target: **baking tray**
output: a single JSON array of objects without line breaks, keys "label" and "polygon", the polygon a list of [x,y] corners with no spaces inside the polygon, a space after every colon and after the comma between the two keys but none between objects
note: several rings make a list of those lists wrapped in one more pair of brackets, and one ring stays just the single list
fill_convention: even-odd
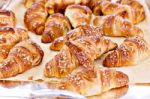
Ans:
[{"label": "baking tray", "polygon": [[[53,99],[57,98],[70,99],[84,99],[85,97],[82,96],[76,93],[71,92],[62,90],[57,90],[52,88],[53,84],[47,82],[39,81],[20,81],[4,80],[0,80],[0,99]],[[148,82],[144,83],[140,83],[127,86],[123,87],[124,88],[113,89],[111,90],[96,96],[86,97],[86,98],[90,99],[150,99],[150,83]],[[10,3],[14,1],[15,0],[9,0],[3,8],[6,8],[9,4]],[[3,0],[0,0],[0,4],[2,2]],[[150,1],[148,0],[147,0],[148,2]],[[19,1],[21,0],[17,0]]]}]

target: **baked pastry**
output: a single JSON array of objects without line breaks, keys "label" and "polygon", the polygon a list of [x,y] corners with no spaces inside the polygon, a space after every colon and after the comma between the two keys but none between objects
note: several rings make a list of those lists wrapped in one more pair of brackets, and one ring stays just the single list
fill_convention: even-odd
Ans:
[{"label": "baked pastry", "polygon": [[14,12],[10,11],[11,10],[0,9],[0,27],[3,26],[15,27],[16,22],[16,18]]},{"label": "baked pastry", "polygon": [[92,11],[90,10],[91,9],[86,6],[80,5],[70,5],[66,8],[65,12],[65,16],[67,16],[71,23],[73,27],[74,28],[75,28],[82,25],[90,25],[91,20],[92,16]]},{"label": "baked pastry", "polygon": [[93,25],[96,26],[101,26],[102,28],[102,32],[103,30],[104,35],[115,37],[129,37],[138,35],[142,37],[143,35],[143,31],[141,29],[134,25],[129,21],[128,20],[124,19],[118,15],[114,14],[113,15],[103,16],[96,16],[93,21]]},{"label": "baked pastry", "polygon": [[[90,0],[89,4],[88,4],[91,9],[93,10],[95,6],[97,6],[101,1],[105,1],[103,0]],[[104,0],[107,1],[112,1],[110,0]]]},{"label": "baked pastry", "polygon": [[14,46],[19,42],[20,42],[29,38],[27,31],[23,29],[19,28],[14,28],[16,29],[9,27],[0,27],[0,51],[1,49],[0,54],[0,63],[5,59],[6,59],[9,53],[9,52],[13,47]]},{"label": "baked pastry", "polygon": [[48,15],[46,10],[45,7],[45,0],[40,0],[36,2],[29,8],[28,8],[26,12],[25,11],[24,20],[25,24],[28,29],[29,30],[35,33],[36,34],[41,35],[43,32],[44,31],[45,23],[47,16]]},{"label": "baked pastry", "polygon": [[49,43],[53,41],[55,39],[66,34],[67,32],[71,30],[71,26],[69,21],[67,17],[62,14],[58,13],[56,13],[52,15],[48,17],[48,18],[45,24],[45,29],[42,35],[42,42],[45,43]]},{"label": "baked pastry", "polygon": [[77,28],[68,32],[67,34],[62,37],[55,39],[52,43],[50,47],[51,51],[52,50],[58,51],[62,49],[65,42],[72,40],[75,40],[83,36],[103,36],[103,33],[101,27],[97,27],[89,26],[83,25],[85,26],[80,26]]},{"label": "baked pastry", "polygon": [[109,53],[106,57],[103,62],[103,65],[106,67],[113,67],[128,66],[135,65],[140,61],[145,59],[150,56],[150,47],[144,39],[145,38],[143,38],[139,36],[134,36],[136,37],[131,37],[126,39],[117,49]]},{"label": "baked pastry", "polygon": [[43,56],[44,53],[43,52],[40,47],[36,44],[28,40],[24,40],[26,41],[23,41],[19,43],[14,47],[11,50],[8,56],[0,65],[0,78],[5,78],[14,76],[24,72],[34,67],[35,66],[39,65],[41,63]]},{"label": "baked pastry", "polygon": [[[128,85],[129,81],[128,76],[122,72],[111,69],[105,68],[99,68],[87,69],[82,67],[78,67],[80,68],[75,69],[70,75],[58,81],[50,81],[49,84],[49,88],[53,89],[57,89],[68,90],[78,93],[85,96],[90,96],[99,95],[111,89],[122,87]],[[94,67],[96,66],[92,66],[90,67]],[[100,98],[96,98],[94,99],[98,99]]]},{"label": "baked pastry", "polygon": [[[127,75],[121,72],[117,71],[111,69],[97,68],[94,70],[82,68],[79,68],[74,71],[65,79],[63,79],[62,84],[61,86],[60,84],[60,88],[71,91],[76,92],[85,96],[91,96],[100,94],[107,91],[111,89],[122,87],[128,85],[129,80]],[[94,67],[93,65],[92,67]]]},{"label": "baked pastry", "polygon": [[28,8],[32,6],[36,1],[37,0],[24,0],[23,2],[26,8]]},{"label": "baked pastry", "polygon": [[73,41],[68,41],[61,51],[51,60],[46,64],[44,71],[44,75],[47,77],[56,77],[60,78],[65,77],[69,74],[75,69],[80,66],[88,68],[92,68],[88,66],[90,66],[90,64],[93,64],[93,61],[98,58],[105,53],[117,47],[117,44],[109,40],[99,36],[84,36],[86,37],[82,37]]},{"label": "baked pastry", "polygon": [[134,24],[137,24],[145,19],[146,15],[145,16],[145,11],[143,5],[141,4],[140,3],[138,0],[119,0],[116,2],[124,5],[127,5],[131,7],[133,12],[135,13],[131,14],[134,16],[133,20]]},{"label": "baked pastry", "polygon": [[55,14],[53,13],[63,12],[66,8],[68,6],[74,4],[87,5],[88,4],[90,0],[48,0],[46,4],[46,8],[49,14]]},{"label": "baked pastry", "polygon": [[[139,1],[137,1],[131,2],[135,4],[131,5],[133,4],[128,4],[131,6],[125,5],[124,5],[117,3],[113,3],[105,0],[101,2],[100,1],[99,5],[95,6],[94,10],[93,11],[94,14],[97,15],[101,14],[102,13],[105,15],[113,14],[117,14],[124,18],[129,20],[130,21],[134,24],[140,23],[143,19],[144,21],[145,16],[145,12],[143,6],[141,4],[137,3],[134,3]],[[133,0],[129,0],[127,1],[131,1]],[[135,17],[140,16],[137,18]],[[140,4],[140,8],[139,6]]]}]

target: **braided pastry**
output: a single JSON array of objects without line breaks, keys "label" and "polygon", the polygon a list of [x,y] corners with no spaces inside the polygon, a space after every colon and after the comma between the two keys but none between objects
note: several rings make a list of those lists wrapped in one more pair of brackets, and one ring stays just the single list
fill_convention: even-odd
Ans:
[{"label": "braided pastry", "polygon": [[135,65],[140,61],[145,59],[150,56],[150,47],[144,39],[145,38],[143,38],[139,36],[134,36],[136,37],[131,37],[126,39],[123,44],[120,45],[119,48],[118,48],[115,50],[109,53],[108,56],[107,55],[103,62],[103,65],[107,67],[113,67],[128,66]]}]

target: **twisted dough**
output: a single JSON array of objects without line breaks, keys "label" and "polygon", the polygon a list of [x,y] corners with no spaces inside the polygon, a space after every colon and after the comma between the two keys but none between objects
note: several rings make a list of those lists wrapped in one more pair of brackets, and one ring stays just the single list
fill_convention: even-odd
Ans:
[{"label": "twisted dough", "polygon": [[128,66],[135,65],[140,61],[146,59],[149,55],[150,57],[150,47],[144,39],[145,38],[143,38],[139,36],[134,36],[136,37],[131,37],[126,39],[117,49],[109,53],[108,56],[107,55],[103,62],[103,65],[107,67],[113,67]]},{"label": "twisted dough", "polygon": [[88,68],[92,68],[88,66],[93,63],[93,61],[99,57],[103,54],[117,47],[117,44],[112,42],[112,41],[102,38],[104,37],[96,36],[85,36],[73,41],[68,41],[59,54],[58,54],[51,60],[46,64],[44,71],[44,75],[47,77],[59,77],[59,78],[67,76],[69,74],[75,69],[80,66],[81,66]]},{"label": "twisted dough", "polygon": [[23,41],[18,44],[14,47],[12,48],[8,56],[0,65],[0,78],[5,78],[14,76],[24,72],[35,66],[39,65],[41,63],[43,56],[44,53],[43,52],[39,46],[32,42],[28,40],[24,40],[26,41]]}]

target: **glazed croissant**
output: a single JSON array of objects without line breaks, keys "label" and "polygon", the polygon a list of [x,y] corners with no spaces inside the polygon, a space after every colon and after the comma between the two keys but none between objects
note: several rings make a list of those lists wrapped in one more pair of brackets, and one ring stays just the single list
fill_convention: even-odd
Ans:
[{"label": "glazed croissant", "polygon": [[50,15],[51,14],[61,12],[63,12],[66,8],[66,7],[70,5],[75,4],[87,5],[88,4],[90,0],[48,0],[46,4],[46,8]]},{"label": "glazed croissant", "polygon": [[90,25],[91,20],[92,16],[92,11],[90,10],[91,9],[86,6],[80,5],[71,5],[67,7],[65,11],[65,16],[67,16],[71,23],[74,28],[75,28],[82,25]]},{"label": "glazed croissant", "polygon": [[7,27],[0,27],[0,51],[1,49],[0,54],[0,63],[5,59],[6,59],[9,53],[9,52],[13,47],[14,46],[18,43],[24,40],[28,39],[29,36],[28,35],[27,31],[23,29],[19,28],[13,29],[15,28]]},{"label": "glazed croissant", "polygon": [[[116,88],[122,87],[128,85],[129,80],[127,75],[119,71],[113,70],[114,69],[97,68],[94,70],[92,69],[78,68],[77,69],[73,71],[70,75],[62,80],[61,84],[55,85],[59,88],[64,90],[68,90],[79,93],[80,94],[85,96],[89,96],[98,95],[111,89]],[[92,67],[94,67],[93,65]]]},{"label": "glazed croissant", "polygon": [[89,4],[88,4],[91,9],[93,10],[95,6],[96,6],[102,1],[112,1],[110,0],[90,0]]},{"label": "glazed croissant", "polygon": [[50,47],[51,51],[52,50],[58,51],[62,49],[65,42],[72,40],[75,40],[83,36],[103,36],[103,33],[101,27],[97,27],[89,26],[83,25],[85,26],[80,26],[77,28],[68,32],[67,34],[62,37],[55,39],[52,43]]},{"label": "glazed croissant", "polygon": [[3,26],[15,27],[16,22],[16,18],[14,13],[13,12],[8,10],[0,9],[0,27]]},{"label": "glazed croissant", "polygon": [[126,37],[137,36],[135,35],[143,36],[143,31],[141,29],[134,25],[129,21],[125,19],[124,19],[118,15],[114,14],[113,15],[103,16],[96,16],[93,21],[93,25],[96,26],[100,26],[102,27],[102,31],[103,31],[105,35],[110,36],[117,37],[115,36],[120,37],[121,35],[121,37],[125,36]]},{"label": "glazed croissant", "polygon": [[[75,70],[68,76],[62,79],[60,80],[62,81],[55,81],[55,84],[52,80],[48,85],[50,85],[47,87],[55,89],[69,90],[75,92],[76,92],[82,95],[87,96],[101,95],[101,93],[105,92],[111,89],[122,87],[128,85],[129,81],[129,79],[127,75],[119,71],[118,71],[111,69],[106,68],[102,68],[86,69],[82,67],[80,67]],[[100,99],[98,98],[93,98],[96,99]],[[90,66],[93,67],[95,66]]]},{"label": "glazed croissant", "polygon": [[48,15],[46,10],[45,7],[45,0],[40,0],[36,2],[29,8],[27,10],[25,13],[24,18],[25,25],[27,26],[28,30],[29,30],[39,35],[43,33],[45,25],[45,23],[47,16]]},{"label": "glazed croissant", "polygon": [[133,23],[134,24],[140,23],[143,19],[144,21],[145,16],[145,12],[143,7],[140,3],[136,3],[139,1],[128,0],[128,1],[132,1],[130,5],[129,3],[129,7],[128,5],[123,5],[118,3],[114,3],[107,1],[103,0],[105,1],[100,2],[97,6],[95,6],[93,13],[96,15],[98,15],[102,13],[105,15],[113,14],[117,14],[121,16],[126,19],[127,19]]},{"label": "glazed croissant", "polygon": [[32,42],[28,40],[24,40],[26,41],[23,41],[18,44],[12,49],[11,50],[8,56],[0,65],[0,78],[5,78],[14,76],[24,72],[34,67],[35,66],[39,65],[41,63],[43,56],[44,53],[43,52],[39,46]]},{"label": "glazed croissant", "polygon": [[88,66],[94,63],[92,62],[103,54],[117,47],[117,44],[109,40],[102,38],[104,37],[96,36],[85,36],[73,41],[68,41],[61,51],[51,60],[46,64],[44,71],[44,75],[47,77],[57,77],[62,78],[60,77],[65,77],[69,74],[75,69],[80,66],[82,66],[88,68],[92,68]]},{"label": "glazed croissant", "polygon": [[145,19],[146,16],[145,13],[143,5],[138,2],[140,1],[134,0],[119,0],[116,2],[124,5],[127,5],[131,7],[133,11],[133,14],[132,15],[134,16],[133,20],[134,24],[137,24]]},{"label": "glazed croissant", "polygon": [[103,62],[103,65],[106,67],[113,67],[128,66],[135,65],[140,61],[145,59],[150,56],[150,48],[146,41],[144,40],[145,39],[139,36],[135,36],[135,37],[128,38],[115,50],[109,53],[108,56],[107,55]]},{"label": "glazed croissant", "polygon": [[45,43],[49,43],[53,41],[55,39],[66,34],[67,32],[71,30],[71,26],[69,21],[67,17],[62,14],[58,13],[56,13],[52,15],[48,17],[48,18],[45,24],[45,29],[42,35],[42,42]]},{"label": "glazed croissant", "polygon": [[24,0],[23,2],[26,8],[28,8],[32,6],[37,0]]}]

